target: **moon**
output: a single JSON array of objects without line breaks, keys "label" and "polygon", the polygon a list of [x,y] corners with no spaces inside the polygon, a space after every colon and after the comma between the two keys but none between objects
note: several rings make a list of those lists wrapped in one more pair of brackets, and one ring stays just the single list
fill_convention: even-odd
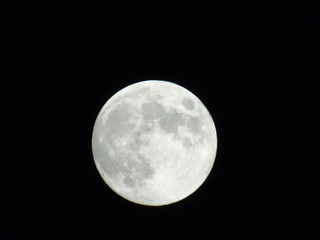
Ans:
[{"label": "moon", "polygon": [[190,91],[174,83],[162,80],[147,80],[132,84],[120,90],[109,99],[102,108],[95,121],[92,138],[92,150],[95,164],[104,181],[112,190],[125,199],[138,204],[152,206],[160,206],[175,203],[187,197],[198,189],[206,179],[213,167],[217,148],[217,138],[215,125],[209,112],[202,102]]}]

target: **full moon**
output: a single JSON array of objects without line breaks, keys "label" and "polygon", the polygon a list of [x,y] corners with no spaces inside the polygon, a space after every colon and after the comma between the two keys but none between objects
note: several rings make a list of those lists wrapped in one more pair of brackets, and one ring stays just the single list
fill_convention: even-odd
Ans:
[{"label": "full moon", "polygon": [[95,165],[106,184],[115,192],[122,197],[132,202],[143,205],[154,206],[166,205],[177,202],[187,197],[198,189],[206,179],[212,169],[216,154],[217,146],[217,139],[215,125],[209,112],[202,102],[190,91],[176,84],[161,80],[146,80],[125,87],[112,96],[102,108],[95,121],[92,138],[92,148]]}]

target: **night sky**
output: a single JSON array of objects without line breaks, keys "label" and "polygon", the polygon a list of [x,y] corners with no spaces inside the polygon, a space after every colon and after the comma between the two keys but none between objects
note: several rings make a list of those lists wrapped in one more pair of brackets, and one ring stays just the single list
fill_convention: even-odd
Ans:
[{"label": "night sky", "polygon": [[[159,5],[143,11],[137,6],[118,7],[114,6],[94,7],[78,6],[14,7],[1,10],[1,49],[5,62],[1,76],[1,96],[4,114],[0,185],[0,239],[19,239],[26,236],[37,236],[43,239],[77,239],[82,236],[91,239],[108,239],[112,235],[120,238],[143,239],[158,237],[169,239],[186,237],[220,239],[250,238],[257,239],[316,239],[319,234],[319,210],[317,192],[319,180],[316,162],[318,158],[312,152],[316,147],[312,125],[315,121],[317,88],[315,83],[319,78],[319,49],[315,31],[320,25],[315,10],[318,6],[314,3],[304,8],[296,14],[275,11],[270,19],[267,8],[262,12],[248,10],[245,6],[218,6],[214,9],[203,6],[198,8],[173,6],[162,9]],[[202,101],[212,115],[217,129],[218,149],[214,167],[204,184],[192,195],[176,204],[160,207],[147,207],[132,203],[118,196],[105,184],[95,167],[91,150],[91,138],[94,122],[101,108],[110,97],[122,88],[139,81],[152,79],[172,81],[190,90]],[[239,7],[245,14],[239,14]],[[139,8],[139,13],[131,7]]]}]

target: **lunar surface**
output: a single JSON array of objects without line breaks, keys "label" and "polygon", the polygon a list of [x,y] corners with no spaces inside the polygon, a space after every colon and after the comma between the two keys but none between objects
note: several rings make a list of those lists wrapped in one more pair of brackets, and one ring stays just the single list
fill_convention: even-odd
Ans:
[{"label": "lunar surface", "polygon": [[167,205],[184,199],[200,187],[211,171],[215,158],[217,146],[217,139],[215,126],[212,117],[201,101],[190,91],[176,84],[160,80],[147,80],[130,85],[119,91],[108,100],[99,113],[94,126],[92,140],[92,148],[95,164],[100,174],[108,186],[119,195],[128,200],[138,204],[153,206]]}]

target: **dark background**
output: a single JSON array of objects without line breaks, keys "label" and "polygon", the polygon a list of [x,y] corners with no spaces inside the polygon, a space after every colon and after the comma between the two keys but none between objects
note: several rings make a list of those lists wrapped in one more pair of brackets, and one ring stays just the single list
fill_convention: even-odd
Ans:
[{"label": "dark background", "polygon": [[[319,27],[319,5],[314,2],[301,6],[260,5],[249,3],[228,3],[205,6],[171,5],[78,6],[18,6],[1,9],[1,56],[4,61],[1,72],[1,87],[3,132],[0,187],[0,239],[17,239],[27,236],[37,236],[47,239],[108,238],[112,235],[122,238],[185,237],[225,239],[242,238],[265,239],[317,239],[319,235],[319,211],[317,193],[319,186],[315,137],[317,82],[319,78],[319,50],[317,34]],[[200,98],[210,112],[215,122],[218,136],[218,149],[214,168],[205,183],[191,196],[176,204],[160,207],[149,207],[137,205],[122,199],[108,188],[96,170],[91,151],[91,136],[95,118],[106,101],[121,88],[136,82],[150,79],[160,79],[174,82],[188,89]]]}]

